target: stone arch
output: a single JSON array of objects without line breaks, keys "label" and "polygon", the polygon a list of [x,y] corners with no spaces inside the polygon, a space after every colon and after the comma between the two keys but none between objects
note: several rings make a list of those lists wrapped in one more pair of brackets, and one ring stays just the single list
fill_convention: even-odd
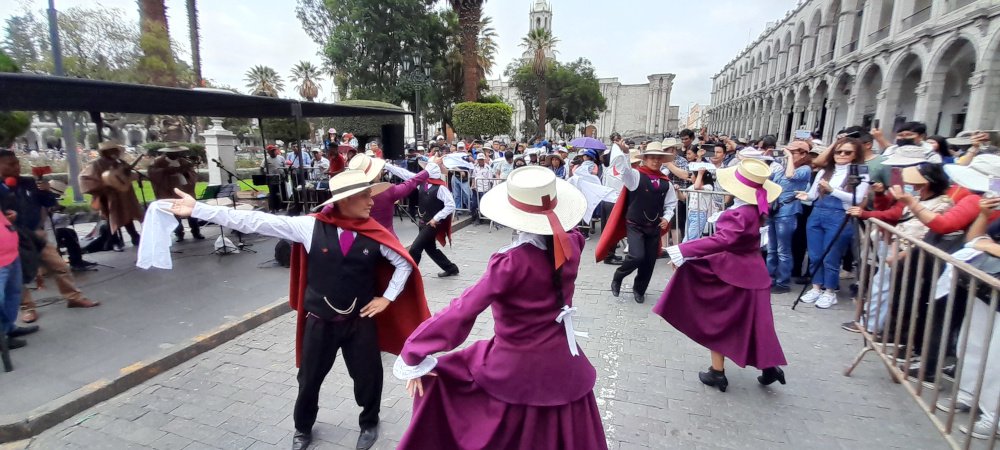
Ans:
[{"label": "stone arch", "polygon": [[813,108],[812,113],[812,120],[808,123],[810,130],[819,130],[820,134],[824,139],[828,140],[827,135],[832,127],[830,124],[830,115],[831,111],[828,108],[828,101],[830,94],[829,81],[824,77],[820,77],[812,88],[811,99]]},{"label": "stone arch", "polygon": [[805,37],[810,38],[810,42],[802,42],[806,47],[803,51],[803,60],[805,63],[805,71],[819,64],[819,40],[822,24],[823,26],[822,8],[816,8],[810,20]]},{"label": "stone arch", "polygon": [[969,82],[976,70],[979,59],[979,53],[973,41],[962,37],[955,37],[940,45],[929,65],[925,77],[928,82],[927,100],[932,108],[940,112],[928,125],[929,132],[951,136],[964,129],[971,95],[971,91]]},{"label": "stone arch", "polygon": [[883,85],[884,71],[880,64],[876,62],[871,62],[859,71],[859,75],[854,89],[855,95],[855,116],[850,118],[853,125],[859,123],[863,127],[871,127],[876,116],[878,108],[878,97]]},{"label": "stone arch", "polygon": [[790,47],[792,38],[791,29],[786,29],[784,37],[781,39],[779,47],[779,66],[776,73],[781,75],[782,77],[788,74],[790,57]]},{"label": "stone arch", "polygon": [[[924,63],[920,56],[912,52],[907,52],[900,55],[890,67],[887,85],[889,88],[886,94],[886,102],[892,122],[892,130],[902,122],[913,120],[927,121],[929,117],[923,117],[925,111],[918,111],[918,95],[913,95],[927,85],[922,83],[924,79]],[[922,109],[926,110],[925,105],[921,105]]]},{"label": "stone arch", "polygon": [[798,72],[802,62],[804,49],[802,44],[806,31],[805,25],[803,21],[799,21],[795,30],[794,40],[792,44],[790,44],[790,54],[789,58],[790,74],[794,74]]},{"label": "stone arch", "polygon": [[793,122],[793,126],[796,130],[803,126],[808,126],[807,119],[808,109],[811,98],[811,92],[809,84],[802,84],[796,87],[794,108],[795,118]]}]

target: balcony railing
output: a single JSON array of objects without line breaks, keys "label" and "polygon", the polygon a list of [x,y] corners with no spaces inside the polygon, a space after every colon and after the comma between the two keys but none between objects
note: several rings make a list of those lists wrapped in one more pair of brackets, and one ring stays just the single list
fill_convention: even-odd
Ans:
[{"label": "balcony railing", "polygon": [[889,34],[889,26],[887,25],[882,28],[870,34],[869,35],[869,42],[874,43],[886,38]]},{"label": "balcony railing", "polygon": [[955,3],[955,9],[970,5],[970,4],[975,3],[976,0],[957,0]]},{"label": "balcony railing", "polygon": [[904,29],[908,29],[913,27],[930,19],[931,8],[929,5],[902,20],[902,25]]},{"label": "balcony railing", "polygon": [[832,60],[833,58],[834,53],[835,52],[831,51],[830,52],[823,54],[820,58],[820,62],[821,64],[826,63]]},{"label": "balcony railing", "polygon": [[774,84],[774,83],[776,79],[776,77],[771,77],[768,84]]},{"label": "balcony railing", "polygon": [[807,71],[814,67],[814,61],[809,61],[805,63],[804,71]]},{"label": "balcony railing", "polygon": [[797,72],[798,74],[799,69],[796,65],[795,67],[792,67],[790,71],[790,75],[795,75]]},{"label": "balcony railing", "polygon": [[842,47],[842,51],[845,55],[846,54],[856,51],[858,46],[858,41],[856,40],[847,44]]}]

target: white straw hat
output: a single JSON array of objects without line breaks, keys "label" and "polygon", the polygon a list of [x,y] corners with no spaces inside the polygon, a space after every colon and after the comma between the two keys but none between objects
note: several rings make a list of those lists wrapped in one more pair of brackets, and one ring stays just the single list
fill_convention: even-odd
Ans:
[{"label": "white straw hat", "polygon": [[944,165],[944,169],[947,175],[956,183],[970,190],[980,192],[985,192],[989,191],[990,183],[990,178],[1000,178],[1000,156],[991,154],[981,154],[974,157],[967,167],[956,164],[950,164]]},{"label": "white straw hat", "polygon": [[381,174],[386,163],[385,160],[378,158],[374,158],[366,154],[357,154],[348,162],[348,169],[359,170],[365,173],[368,178],[369,182],[376,180]]},{"label": "white straw hat", "polygon": [[716,170],[716,177],[722,188],[737,198],[751,204],[760,206],[758,201],[756,184],[766,191],[766,203],[770,203],[777,199],[782,190],[780,186],[769,179],[771,172],[768,164],[756,159],[744,159],[735,166]]},{"label": "white straw hat", "polygon": [[896,147],[893,153],[883,161],[883,165],[890,166],[907,166],[927,163],[942,164],[942,157],[932,149],[919,145],[905,145]]},{"label": "white straw hat", "polygon": [[163,153],[174,153],[185,152],[190,149],[187,147],[176,145],[172,145],[174,146],[169,146],[158,149],[158,152]]},{"label": "white straw hat", "polygon": [[371,189],[372,196],[378,195],[390,187],[390,183],[380,183],[372,184],[365,173],[360,170],[355,170],[347,169],[331,178],[329,182],[331,195],[331,198],[321,205],[326,205],[359,193],[367,189]]},{"label": "white straw hat", "polygon": [[652,141],[647,144],[645,148],[641,153],[641,157],[658,155],[663,156],[674,156],[674,155],[665,151],[663,144],[659,141]]},{"label": "white straw hat", "polygon": [[481,213],[501,224],[520,231],[543,235],[553,235],[554,233],[545,213],[525,211],[523,205],[527,205],[527,209],[544,208],[546,201],[555,205],[551,207],[563,231],[573,228],[582,220],[587,204],[586,200],[582,193],[568,182],[555,177],[554,172],[548,168],[537,166],[527,166],[513,170],[508,176],[507,181],[491,189],[481,199]]}]

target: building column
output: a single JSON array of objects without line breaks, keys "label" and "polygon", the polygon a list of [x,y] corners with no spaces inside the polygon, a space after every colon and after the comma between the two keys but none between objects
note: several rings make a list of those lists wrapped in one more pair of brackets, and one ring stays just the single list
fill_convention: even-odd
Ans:
[{"label": "building column", "polygon": [[826,103],[826,107],[827,111],[826,116],[826,126],[823,132],[822,138],[824,142],[831,143],[838,129],[836,122],[839,107],[840,107],[839,101],[829,98]]},{"label": "building column", "polygon": [[785,135],[788,133],[787,115],[793,110],[788,106],[784,106],[778,113],[779,117],[778,122],[778,137],[779,141],[783,140]]},{"label": "building column", "polygon": [[839,23],[838,28],[838,36],[836,36],[837,44],[834,49],[834,61],[845,54],[844,48],[851,43],[853,30],[853,21],[851,20],[851,16],[855,16],[856,21],[856,11],[851,10],[840,12],[838,18]]},{"label": "building column", "polygon": [[796,74],[800,69],[800,65],[801,61],[798,61],[801,50],[801,43],[794,43],[789,46],[789,50],[788,65],[787,67],[786,76],[790,76],[793,75],[793,69]]},{"label": "building column", "polygon": [[986,98],[987,90],[986,88],[987,70],[979,70],[972,73],[969,79],[970,93],[964,129],[969,130],[979,130],[991,128],[992,124],[994,118],[987,115],[988,99]]},{"label": "building column", "polygon": [[881,122],[880,125],[883,129],[891,131],[894,121],[894,111],[890,110],[885,100],[887,96],[888,90],[884,88],[879,90],[876,96],[876,109],[875,118],[879,118]]},{"label": "building column", "polygon": [[[915,92],[916,99],[913,118],[911,120],[923,122],[928,125],[932,118],[933,113],[930,109],[929,94],[930,81],[922,81],[917,84]],[[901,96],[909,95],[909,92],[901,92]]]},{"label": "building column", "polygon": [[[222,123],[222,118],[216,118],[211,118],[213,127],[201,133],[205,140],[205,145],[206,157],[210,160],[217,160],[221,162],[223,166],[235,171],[235,154],[232,150],[237,142],[235,134],[230,131],[223,128]],[[210,168],[209,173],[209,185],[221,185],[227,177],[225,173],[219,168]]]},{"label": "building column", "polygon": [[848,98],[846,102],[847,104],[846,115],[845,120],[848,126],[860,123],[857,111],[857,101],[856,95],[852,93]]},{"label": "building column", "polygon": [[775,78],[781,77],[782,78],[786,76],[787,72],[787,68],[789,54],[787,49],[779,51],[777,56],[778,62],[774,71]]},{"label": "building column", "polygon": [[804,35],[802,42],[802,47],[800,51],[801,55],[800,68],[800,72],[807,70],[809,63],[815,60],[815,43],[817,36],[815,35]]}]

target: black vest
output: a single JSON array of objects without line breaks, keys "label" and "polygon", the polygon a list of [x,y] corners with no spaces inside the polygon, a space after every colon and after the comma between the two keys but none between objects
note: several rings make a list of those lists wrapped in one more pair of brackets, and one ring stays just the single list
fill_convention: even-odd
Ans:
[{"label": "black vest", "polygon": [[431,221],[437,213],[441,211],[444,207],[444,203],[438,198],[438,190],[442,187],[438,185],[427,185],[430,187],[425,191],[422,187],[418,188],[419,193],[418,208],[418,215],[421,222],[426,223]]},{"label": "black vest", "polygon": [[652,181],[647,175],[640,173],[639,185],[636,190],[628,192],[628,206],[626,217],[628,221],[638,225],[654,225],[658,223],[663,214],[664,202],[670,188],[670,182],[660,179],[658,188],[654,187]]},{"label": "black vest", "polygon": [[376,241],[358,233],[346,256],[341,251],[337,227],[317,220],[314,230],[311,245],[308,253],[307,284],[305,296],[305,310],[323,319],[331,319],[339,315],[333,308],[345,311],[351,308],[351,303],[355,304],[353,311],[348,316],[357,317],[361,309],[375,297],[376,265],[383,257],[380,252],[380,245]]}]

